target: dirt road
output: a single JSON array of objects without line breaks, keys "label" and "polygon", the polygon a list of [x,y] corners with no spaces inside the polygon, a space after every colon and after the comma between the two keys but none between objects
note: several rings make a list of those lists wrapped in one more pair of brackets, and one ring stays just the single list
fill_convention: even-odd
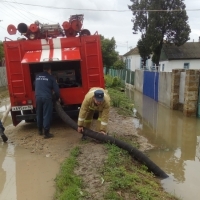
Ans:
[{"label": "dirt road", "polygon": [[[76,173],[81,176],[86,186],[87,190],[91,195],[91,199],[102,199],[103,192],[106,188],[106,184],[101,184],[101,178],[98,172],[102,167],[107,156],[106,150],[103,144],[97,142],[91,139],[85,141],[81,141],[81,136],[83,136],[65,124],[59,119],[55,119],[52,124],[51,128],[51,132],[56,136],[51,139],[43,139],[43,136],[38,135],[36,123],[28,123],[22,122],[17,126],[10,125],[10,119],[9,117],[5,123],[6,128],[5,132],[9,139],[8,143],[25,148],[30,152],[30,156],[34,154],[41,155],[44,157],[48,157],[54,160],[60,164],[69,156],[71,150],[78,145],[81,150],[81,154],[78,158],[79,166],[75,170]],[[139,123],[138,119],[130,117],[125,117],[118,114],[116,109],[112,108],[110,112],[109,123],[109,134],[113,135],[114,134],[118,137],[123,136],[127,137],[136,141],[140,144],[140,150],[150,149],[152,146],[148,144],[146,139],[138,135],[137,133],[139,129],[138,123]],[[8,93],[7,89],[0,92],[1,98],[0,106],[4,105],[9,104]],[[93,124],[95,126],[95,120]]]}]

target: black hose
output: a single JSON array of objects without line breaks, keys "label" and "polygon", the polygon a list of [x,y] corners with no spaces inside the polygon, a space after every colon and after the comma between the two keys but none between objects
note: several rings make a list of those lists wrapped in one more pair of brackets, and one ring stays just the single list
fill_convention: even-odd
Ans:
[{"label": "black hose", "polygon": [[[83,134],[90,137],[100,141],[110,143],[110,144],[114,144],[119,147],[125,150],[127,150],[132,157],[137,160],[141,163],[147,166],[149,171],[153,172],[155,175],[161,178],[166,178],[169,176],[161,169],[146,156],[140,151],[131,145],[117,139],[110,136],[99,133],[86,128],[84,128]],[[55,104],[55,109],[58,114],[63,121],[68,125],[75,130],[77,130],[78,127],[76,122],[69,117],[62,108],[62,107],[58,101]]]}]

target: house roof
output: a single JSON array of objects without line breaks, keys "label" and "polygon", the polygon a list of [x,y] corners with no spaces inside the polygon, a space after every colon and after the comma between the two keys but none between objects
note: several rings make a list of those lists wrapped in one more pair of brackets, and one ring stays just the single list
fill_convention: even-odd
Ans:
[{"label": "house roof", "polygon": [[130,51],[123,55],[124,56],[135,55],[139,55],[139,51],[137,47],[134,48],[130,50]]},{"label": "house roof", "polygon": [[173,44],[163,44],[162,50],[168,60],[172,60],[187,59],[200,59],[200,42],[188,42],[178,47]]}]

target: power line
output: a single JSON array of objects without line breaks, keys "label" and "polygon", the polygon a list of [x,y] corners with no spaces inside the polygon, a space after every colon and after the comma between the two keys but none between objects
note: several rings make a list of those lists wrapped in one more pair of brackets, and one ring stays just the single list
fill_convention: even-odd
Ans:
[{"label": "power line", "polygon": [[169,10],[129,10],[131,9],[121,10],[105,9],[102,10],[98,9],[93,9],[85,8],[87,9],[75,8],[59,7],[49,6],[34,4],[22,3],[18,2],[4,1],[0,1],[3,2],[12,3],[17,4],[31,6],[47,8],[54,9],[72,10],[91,11],[106,12],[128,12],[132,11],[137,12],[173,12],[190,11],[199,11],[200,9],[187,9],[183,10],[179,9]]},{"label": "power line", "polygon": [[[27,10],[24,6],[20,5],[19,4],[19,8],[18,6],[19,10],[21,10],[29,14],[28,16],[29,16],[32,22],[32,17],[31,19],[30,14],[36,16],[37,16],[37,21],[39,16],[39,19],[42,19],[53,22],[56,22],[42,17],[33,13],[32,14],[29,10],[28,12]],[[17,3],[16,0],[15,3]]]},{"label": "power line", "polygon": [[16,8],[12,5],[8,4],[2,4],[9,9],[7,10],[11,12],[10,13],[9,15],[13,15],[14,13],[14,18],[17,17],[24,19],[29,21],[27,17],[28,16],[23,15],[23,12],[18,12]]}]

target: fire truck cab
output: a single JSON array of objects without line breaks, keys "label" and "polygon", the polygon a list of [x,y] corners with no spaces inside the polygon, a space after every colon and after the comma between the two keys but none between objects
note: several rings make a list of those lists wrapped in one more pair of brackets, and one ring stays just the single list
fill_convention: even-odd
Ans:
[{"label": "fire truck cab", "polygon": [[13,25],[8,25],[8,32],[11,34],[15,34],[17,29],[24,37],[15,41],[6,39],[3,44],[5,53],[6,67],[8,84],[11,106],[11,114],[13,122],[15,126],[21,121],[24,120],[28,122],[36,119],[36,114],[35,109],[36,105],[35,98],[35,89],[34,85],[36,74],[43,72],[43,63],[50,63],[52,74],[56,79],[60,89],[61,99],[63,108],[70,116],[74,116],[78,115],[79,109],[86,93],[88,92],[91,87],[100,87],[104,88],[104,82],[102,56],[101,49],[100,36],[96,33],[92,36],[87,29],[82,29],[83,15],[72,15],[69,20],[63,23],[63,29],[58,24],[50,25],[45,24],[43,25],[37,21],[29,26],[23,23],[19,24],[17,28]]}]

